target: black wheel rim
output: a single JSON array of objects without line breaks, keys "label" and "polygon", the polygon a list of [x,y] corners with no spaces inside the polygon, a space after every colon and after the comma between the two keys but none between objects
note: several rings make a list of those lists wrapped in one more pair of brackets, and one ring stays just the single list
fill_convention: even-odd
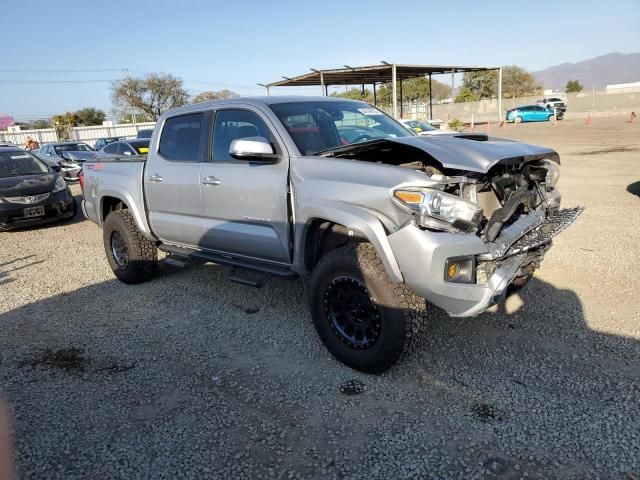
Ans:
[{"label": "black wheel rim", "polygon": [[380,337],[381,329],[381,318],[379,309],[371,299],[367,288],[360,280],[347,276],[341,276],[333,279],[326,289],[324,297],[324,308],[330,325],[335,334],[347,345],[355,349],[364,349],[372,347]]},{"label": "black wheel rim", "polygon": [[119,231],[116,230],[112,233],[110,241],[112,253],[114,259],[117,265],[121,269],[126,269],[129,260],[128,253],[127,245]]}]

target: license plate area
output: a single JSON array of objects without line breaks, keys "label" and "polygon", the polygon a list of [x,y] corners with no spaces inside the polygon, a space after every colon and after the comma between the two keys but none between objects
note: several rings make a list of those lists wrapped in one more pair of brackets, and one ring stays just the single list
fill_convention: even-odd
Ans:
[{"label": "license plate area", "polygon": [[23,211],[23,214],[25,218],[29,218],[43,216],[45,215],[45,208],[42,206],[38,207],[25,208]]}]

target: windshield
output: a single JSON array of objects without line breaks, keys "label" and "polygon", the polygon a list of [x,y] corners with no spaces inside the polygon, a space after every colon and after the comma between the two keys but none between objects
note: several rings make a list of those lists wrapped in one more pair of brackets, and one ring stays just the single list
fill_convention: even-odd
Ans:
[{"label": "windshield", "polygon": [[404,123],[410,128],[417,132],[428,131],[435,130],[435,128],[431,125],[425,122],[420,121],[416,120],[410,120]]},{"label": "windshield", "polygon": [[48,167],[42,162],[32,155],[26,152],[0,152],[0,178],[4,178],[23,175],[33,175],[47,173],[49,172]]},{"label": "windshield", "polygon": [[149,145],[150,141],[148,139],[146,140],[134,140],[129,142],[129,143],[134,149],[137,153],[138,154],[148,154],[149,150]]},{"label": "windshield", "polygon": [[82,143],[78,143],[76,144],[66,144],[58,145],[54,146],[54,150],[58,155],[60,152],[75,151],[94,151],[89,145]]},{"label": "windshield", "polygon": [[355,143],[359,143],[382,138],[392,138],[412,136],[412,134],[390,117],[377,109],[363,102],[349,101],[311,101],[274,104],[270,105],[272,109],[285,126],[302,155],[310,155]]}]

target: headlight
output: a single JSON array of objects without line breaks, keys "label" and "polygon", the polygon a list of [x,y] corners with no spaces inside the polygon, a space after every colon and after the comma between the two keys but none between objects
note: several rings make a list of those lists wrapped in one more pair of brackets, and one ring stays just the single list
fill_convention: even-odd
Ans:
[{"label": "headlight", "polygon": [[419,222],[420,226],[437,230],[471,233],[476,231],[482,218],[483,212],[482,208],[459,197],[436,190],[426,189],[399,189],[394,191],[393,195],[400,203],[409,208],[419,215]]},{"label": "headlight", "polygon": [[57,176],[53,192],[51,193],[56,193],[65,190],[67,187],[67,185],[63,178],[59,176]]},{"label": "headlight", "polygon": [[542,162],[547,171],[545,178],[545,184],[548,190],[551,190],[557,183],[559,179],[560,173],[560,168],[557,163],[550,160],[545,160]]}]

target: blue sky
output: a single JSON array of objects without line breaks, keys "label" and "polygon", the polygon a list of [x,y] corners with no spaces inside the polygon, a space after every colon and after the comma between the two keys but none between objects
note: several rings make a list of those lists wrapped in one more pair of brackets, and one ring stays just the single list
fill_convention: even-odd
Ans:
[{"label": "blue sky", "polygon": [[[616,51],[627,53],[640,51],[640,2],[636,0],[602,2],[552,1],[521,2],[517,0],[488,2],[412,1],[296,1],[114,0],[110,1],[44,0],[7,1],[0,11],[3,45],[0,57],[0,112],[13,114],[18,119],[39,118],[92,105],[110,112],[109,83],[103,81],[122,77],[124,68],[133,74],[164,71],[183,78],[190,93],[228,88],[243,94],[263,94],[257,84],[307,72],[309,68],[334,68],[344,65],[371,65],[383,60],[400,63],[502,65],[515,63],[533,71],[564,62],[573,62]],[[302,90],[277,89],[277,93],[310,93]],[[91,83],[52,83],[86,81]]]}]

